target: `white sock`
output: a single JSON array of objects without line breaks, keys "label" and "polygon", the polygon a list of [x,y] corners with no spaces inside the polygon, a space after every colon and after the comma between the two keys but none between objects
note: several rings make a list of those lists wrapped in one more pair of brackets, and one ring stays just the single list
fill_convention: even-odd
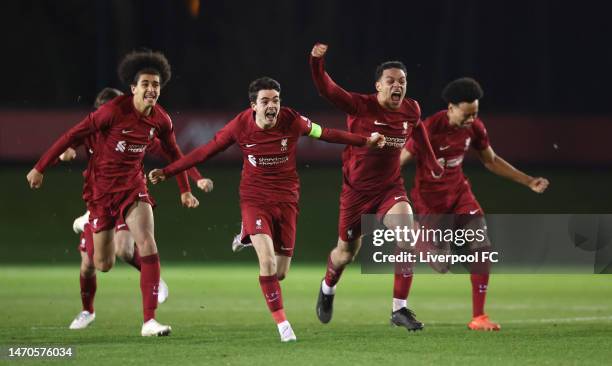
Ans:
[{"label": "white sock", "polygon": [[335,295],[336,289],[336,285],[335,285],[332,287],[328,286],[325,281],[324,279],[322,282],[322,292],[326,295]]},{"label": "white sock", "polygon": [[282,332],[282,329],[288,326],[290,327],[290,322],[289,324],[288,320],[286,320],[282,322],[277,324],[277,325],[279,332]]},{"label": "white sock", "polygon": [[407,300],[405,299],[401,299],[393,298],[393,303],[392,308],[393,306],[393,312],[397,311],[403,308],[407,307]]}]

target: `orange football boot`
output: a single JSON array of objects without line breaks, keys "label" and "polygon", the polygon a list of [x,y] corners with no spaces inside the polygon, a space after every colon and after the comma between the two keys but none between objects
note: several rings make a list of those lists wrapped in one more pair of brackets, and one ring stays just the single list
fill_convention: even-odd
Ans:
[{"label": "orange football boot", "polygon": [[497,323],[490,321],[488,315],[484,314],[479,316],[474,317],[470,323],[468,323],[468,328],[472,330],[491,331],[499,331],[502,327]]}]

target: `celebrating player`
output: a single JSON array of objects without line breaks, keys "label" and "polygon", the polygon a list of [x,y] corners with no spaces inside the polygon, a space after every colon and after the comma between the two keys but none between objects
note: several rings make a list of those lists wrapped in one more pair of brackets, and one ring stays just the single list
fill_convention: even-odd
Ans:
[{"label": "celebrating player", "polygon": [[[420,107],[416,101],[406,97],[406,68],[400,61],[383,62],[376,70],[375,79],[376,93],[367,95],[348,92],[336,84],[324,69],[324,57],[329,46],[317,43],[311,51],[310,62],[312,75],[316,88],[321,95],[347,114],[347,123],[349,131],[365,136],[378,131],[386,136],[386,147],[379,151],[369,151],[359,147],[347,146],[343,154],[343,183],[340,201],[339,234],[337,245],[330,253],[325,277],[321,284],[316,309],[317,315],[322,324],[331,321],[336,286],[345,267],[355,258],[361,245],[361,216],[365,214],[376,214],[386,227],[412,227],[412,212],[400,173],[399,156],[409,136],[413,136],[426,153],[426,161],[431,175],[438,176],[444,172],[435,160],[427,135],[420,122]],[[423,325],[407,307],[406,301],[412,281],[411,269],[398,267],[395,274],[391,318],[392,325],[405,327],[409,330],[421,330]],[[398,238],[397,243],[400,250],[410,250],[409,246]]]},{"label": "celebrating player", "polygon": [[[140,284],[142,296],[144,322],[141,331],[142,336],[170,335],[171,327],[157,322],[155,316],[160,275],[159,257],[154,234],[153,202],[148,192],[142,170],[142,162],[146,150],[153,142],[155,137],[160,138],[162,149],[174,160],[179,159],[182,155],[176,143],[172,123],[168,114],[157,102],[161,90],[171,78],[171,69],[166,57],[159,52],[145,51],[134,51],[124,57],[117,70],[122,82],[131,87],[132,96],[118,96],[102,106],[64,134],[41,158],[27,176],[30,188],[41,188],[44,171],[69,147],[92,135],[100,134],[91,162],[89,174],[93,174],[91,199],[87,202],[94,236],[94,248],[93,261],[97,270],[110,271],[115,259],[114,228],[118,222],[123,222],[129,227],[138,248],[141,262]],[[181,186],[189,186],[184,172],[178,179]],[[187,205],[195,205],[194,200]]]},{"label": "celebrating player", "polygon": [[[532,177],[515,168],[495,153],[490,144],[484,124],[478,117],[479,101],[483,97],[483,92],[478,82],[470,78],[461,78],[450,83],[444,88],[442,96],[449,109],[440,111],[428,118],[423,123],[427,130],[438,161],[445,167],[445,174],[439,179],[432,179],[424,163],[421,159],[424,153],[419,145],[410,140],[401,154],[401,166],[416,157],[416,171],[415,182],[411,192],[411,198],[417,215],[454,214],[456,218],[455,227],[485,227],[484,212],[472,192],[470,184],[462,169],[465,152],[471,147],[477,152],[480,159],[487,169],[496,174],[524,185],[537,193],[543,193],[549,185],[548,179],[540,177]],[[500,330],[500,325],[490,320],[484,311],[484,306],[489,279],[490,261],[471,264],[470,268],[472,288],[473,319],[467,326],[473,330]],[[489,251],[491,247],[487,238],[483,243],[477,242],[470,243],[470,251]]]},{"label": "celebrating player", "polygon": [[[73,227],[75,233],[80,234],[79,249],[81,254],[80,281],[82,309],[69,326],[70,329],[83,329],[95,320],[94,301],[97,285],[95,269],[93,262],[93,233],[89,224],[89,210],[85,214],[74,220]],[[140,256],[126,224],[119,221],[116,226],[114,239],[117,257],[140,271],[141,267]],[[104,88],[97,94],[93,108],[97,109],[102,105],[118,96],[123,95],[122,91],[112,88]],[[213,184],[212,180],[202,177],[194,167],[187,172],[190,178],[195,181],[199,188],[207,192],[212,191]],[[89,162],[94,151],[94,147],[98,134],[89,136],[82,141]],[[169,293],[167,284],[160,278],[158,293],[158,303],[164,303]],[[147,152],[157,156],[169,159],[164,153],[157,138]],[[70,147],[58,158],[63,161],[69,161],[75,159],[77,155],[75,147]],[[192,204],[192,208],[197,206],[197,200],[188,192],[181,192],[181,201],[185,204]],[[83,187],[83,197],[86,203],[91,197],[91,185],[85,180]],[[84,178],[90,178],[87,168],[83,173]]]},{"label": "celebrating player", "polygon": [[249,87],[249,98],[251,107],[239,114],[217,133],[212,140],[162,170],[158,169],[151,171],[149,175],[152,182],[156,183],[208,159],[234,144],[238,144],[243,154],[243,167],[240,188],[240,202],[242,218],[242,242],[252,242],[258,257],[260,269],[259,283],[272,316],[277,324],[282,342],[295,341],[296,337],[285,315],[279,281],[286,277],[294,250],[299,192],[299,181],[296,168],[296,150],[299,137],[304,135],[329,142],[349,144],[357,146],[382,147],[385,141],[384,136],[375,134],[368,138],[337,130],[323,128],[291,109],[280,105],[280,84],[271,78],[263,77],[252,82]]}]

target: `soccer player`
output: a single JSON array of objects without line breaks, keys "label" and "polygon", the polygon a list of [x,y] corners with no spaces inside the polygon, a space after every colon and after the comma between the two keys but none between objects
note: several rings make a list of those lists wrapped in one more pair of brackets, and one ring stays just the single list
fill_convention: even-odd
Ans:
[{"label": "soccer player", "polygon": [[[483,97],[483,92],[478,82],[471,78],[460,78],[449,83],[442,92],[442,98],[447,104],[447,110],[440,111],[428,118],[423,123],[427,130],[438,161],[445,167],[444,175],[439,179],[431,179],[421,158],[424,151],[410,139],[400,156],[402,166],[415,158],[416,170],[415,182],[411,192],[411,198],[417,215],[455,214],[455,222],[451,224],[457,228],[472,227],[485,228],[484,212],[472,192],[470,184],[462,169],[464,156],[468,148],[473,148],[486,168],[497,175],[504,177],[526,186],[536,193],[544,193],[550,182],[543,177],[532,177],[515,168],[495,153],[491,146],[484,123],[478,118],[479,100]],[[471,263],[470,270],[471,275],[473,316],[467,327],[473,330],[500,330],[500,325],[490,320],[484,311],[485,298],[489,280],[490,262]],[[490,243],[487,238],[483,243],[470,243],[469,250],[473,252],[480,251],[491,251]]]},{"label": "soccer player", "polygon": [[267,304],[277,325],[282,342],[295,341],[296,337],[285,315],[279,281],[287,275],[294,249],[298,210],[299,180],[296,168],[296,152],[298,139],[304,135],[325,141],[371,147],[384,146],[384,136],[375,134],[368,138],[338,130],[323,128],[295,111],[280,104],[280,84],[271,78],[263,77],[252,82],[249,87],[250,108],[240,113],[215,135],[211,141],[163,169],[155,169],[148,174],[154,184],[210,158],[234,144],[238,144],[243,154],[243,167],[240,188],[240,202],[242,218],[242,242],[251,242],[257,254],[260,268],[259,282]]},{"label": "soccer player", "polygon": [[[85,214],[74,220],[73,229],[80,237],[78,248],[81,254],[80,279],[82,310],[70,324],[69,329],[83,329],[95,320],[94,303],[95,294],[97,289],[97,281],[93,259],[93,233],[89,224],[89,210]],[[116,250],[116,255],[124,261],[140,271],[141,267],[140,257],[133,238],[124,222],[117,222],[115,229],[115,235],[114,239]],[[118,96],[123,95],[122,91],[112,88],[104,88],[97,94],[93,108],[97,109],[102,105]],[[199,188],[208,193],[213,187],[212,180],[202,177],[194,167],[187,172],[190,178],[195,181]],[[89,136],[82,142],[88,159],[93,155],[98,134]],[[158,293],[158,304],[165,302],[169,293],[167,284],[160,278]],[[153,145],[147,152],[159,157],[170,160],[161,148],[159,140],[156,138]],[[75,149],[78,146],[72,146],[59,156],[60,161],[70,161],[76,158],[77,154]],[[197,208],[198,202],[189,191],[181,192],[181,201],[185,204],[190,204]],[[91,197],[91,185],[86,179],[83,186],[83,197],[86,203]],[[83,173],[84,178],[90,178],[87,168]]]},{"label": "soccer player", "polygon": [[[337,246],[330,252],[326,273],[321,284],[316,308],[317,316],[322,323],[327,323],[332,319],[334,298],[337,284],[346,266],[353,261],[361,246],[361,215],[376,214],[388,228],[403,227],[412,227],[412,212],[400,173],[399,156],[408,138],[411,134],[429,155],[425,154],[426,165],[434,177],[443,173],[442,167],[436,163],[426,132],[420,122],[420,107],[416,101],[406,97],[406,69],[402,62],[396,61],[385,62],[377,67],[375,75],[376,93],[367,95],[348,92],[336,84],[324,69],[324,57],[329,46],[317,43],[312,49],[310,59],[312,78],[319,93],[347,115],[348,130],[364,136],[378,131],[386,136],[386,147],[379,151],[369,151],[359,147],[347,146],[343,154],[343,182],[341,195]],[[423,329],[423,325],[408,308],[406,299],[412,282],[412,269],[398,266],[394,278],[391,324],[404,327],[411,331]],[[411,250],[410,246],[397,238],[397,245],[400,250]]]},{"label": "soccer player", "polygon": [[[162,336],[171,334],[171,327],[156,321],[155,314],[160,275],[159,257],[154,234],[153,202],[148,192],[142,169],[142,162],[146,149],[153,143],[155,136],[160,139],[163,150],[174,160],[179,159],[182,155],[176,143],[171,120],[166,111],[157,103],[161,90],[171,78],[171,67],[163,53],[148,51],[134,51],[125,56],[118,66],[118,74],[123,83],[130,86],[132,95],[119,96],[102,106],[64,134],[41,158],[27,176],[30,188],[40,188],[43,181],[43,173],[63,151],[87,137],[99,133],[100,137],[93,155],[90,172],[96,178],[92,180],[92,196],[88,203],[92,228],[94,232],[94,250],[93,261],[96,269],[106,272],[112,268],[115,259],[114,228],[117,222],[124,221],[134,238],[140,255],[141,265],[140,285],[142,296],[144,322],[141,331],[141,336]],[[187,177],[185,173],[179,176],[179,185],[188,186]]]}]

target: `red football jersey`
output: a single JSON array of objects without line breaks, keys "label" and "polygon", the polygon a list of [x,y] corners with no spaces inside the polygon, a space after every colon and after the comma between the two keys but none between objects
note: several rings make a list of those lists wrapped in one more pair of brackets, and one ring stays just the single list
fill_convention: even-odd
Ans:
[{"label": "red football jersey", "polygon": [[[182,155],[176,143],[171,120],[169,116],[159,104],[155,106],[149,116],[142,115],[134,108],[132,96],[125,95],[117,97],[102,106],[64,134],[41,158],[35,167],[41,173],[68,147],[81,143],[86,137],[98,134],[96,138],[94,150],[88,170],[96,179],[90,179],[92,191],[92,199],[96,200],[106,194],[134,189],[141,185],[144,178],[142,161],[146,150],[153,142],[155,137],[159,137],[163,148],[173,160],[179,159]],[[183,186],[189,186],[184,172],[179,178]]]},{"label": "red football jersey", "polygon": [[243,154],[243,167],[240,185],[240,197],[242,201],[261,202],[297,202],[299,197],[299,181],[296,166],[296,151],[298,138],[309,133],[311,129],[311,122],[306,118],[290,108],[281,107],[274,127],[265,130],[256,125],[254,111],[250,108],[239,114],[220,130],[216,134],[210,142],[187,155],[181,161],[171,164],[163,170],[165,175],[171,176],[211,157],[217,153],[226,149],[234,143],[238,144]]},{"label": "red football jersey", "polygon": [[416,159],[416,172],[414,189],[424,192],[448,191],[453,192],[459,188],[467,179],[463,173],[462,166],[465,154],[471,146],[480,152],[490,146],[486,129],[482,121],[477,118],[469,127],[450,126],[447,111],[443,110],[427,118],[423,123],[427,130],[433,150],[439,163],[444,166],[445,170],[441,178],[436,179],[431,176],[421,160],[422,152],[412,139],[407,143],[406,148]]}]

